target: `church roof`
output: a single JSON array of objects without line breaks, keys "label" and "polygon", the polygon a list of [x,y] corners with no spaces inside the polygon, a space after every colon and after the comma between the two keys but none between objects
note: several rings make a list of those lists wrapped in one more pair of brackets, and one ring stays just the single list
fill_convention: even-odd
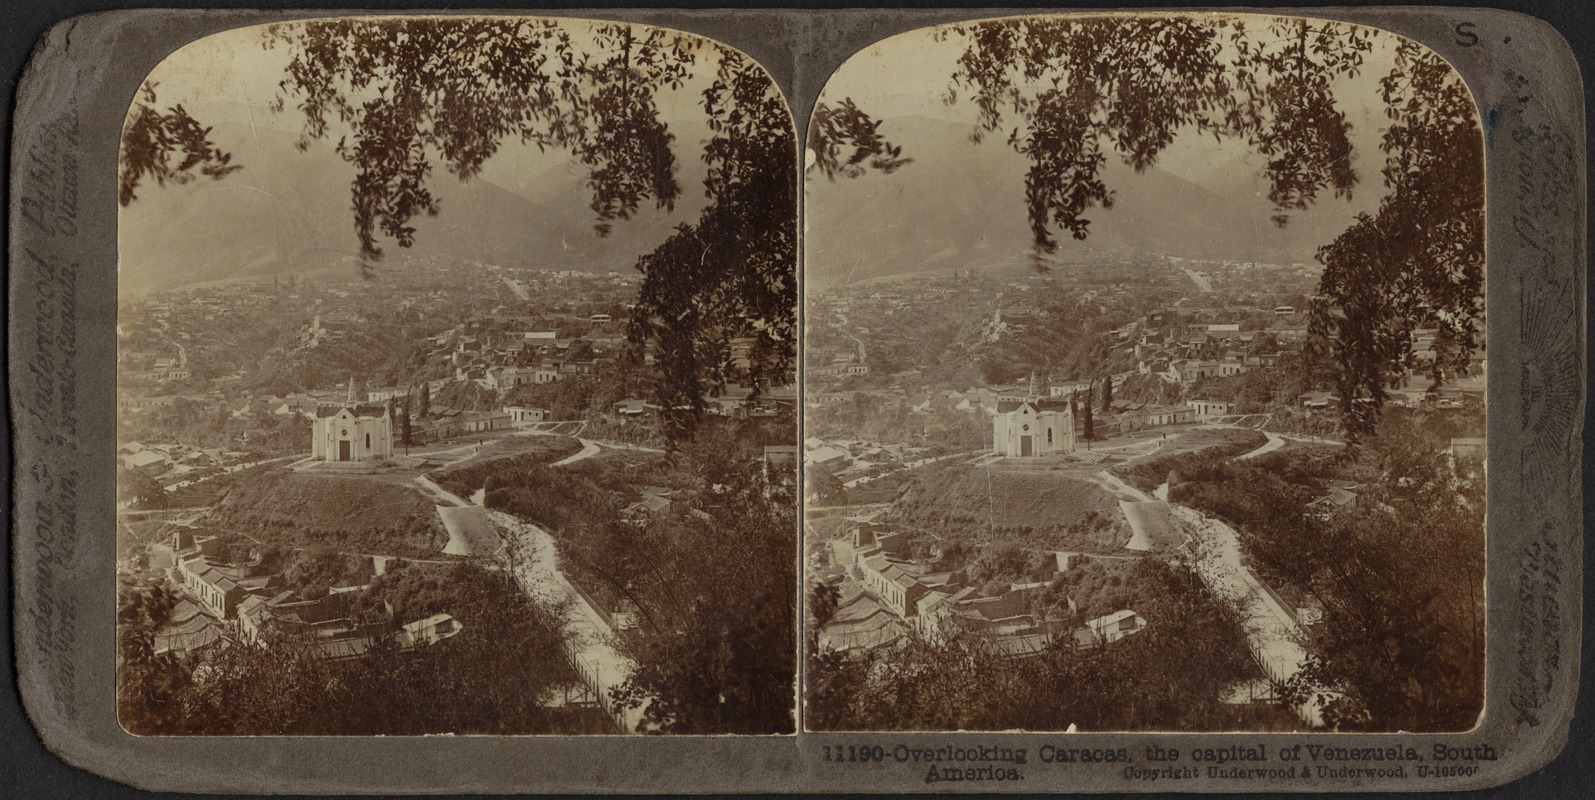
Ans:
[{"label": "church roof", "polygon": [[1065,398],[1000,398],[997,405],[997,413],[1006,413],[1014,411],[1027,404],[1038,411],[1065,411],[1069,409],[1069,401]]},{"label": "church roof", "polygon": [[386,406],[378,404],[358,404],[354,405],[321,406],[317,408],[317,418],[335,417],[345,409],[349,409],[354,416],[376,418],[385,416],[387,412]]}]

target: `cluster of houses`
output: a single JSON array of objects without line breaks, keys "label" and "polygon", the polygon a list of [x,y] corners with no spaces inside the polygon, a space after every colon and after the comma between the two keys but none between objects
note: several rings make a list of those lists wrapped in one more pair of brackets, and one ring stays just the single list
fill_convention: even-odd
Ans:
[{"label": "cluster of houses", "polygon": [[[523,319],[509,315],[481,315],[428,338],[430,361],[442,363],[452,368],[454,380],[473,382],[487,389],[506,390],[519,386],[549,384],[574,376],[593,374],[602,364],[615,362],[626,338],[618,334],[561,337],[556,330],[525,327]],[[597,314],[580,321],[600,327],[609,322],[609,314]]]},{"label": "cluster of houses", "polygon": [[805,369],[805,375],[810,379],[836,379],[870,374],[870,368],[860,348],[845,349],[822,349],[816,348],[806,354],[808,364]]},{"label": "cluster of houses", "polygon": [[1045,595],[1068,565],[1068,554],[1056,554],[1056,571],[1047,580],[1013,584],[989,596],[969,582],[963,570],[939,571],[934,560],[914,557],[914,544],[905,532],[892,532],[880,524],[860,523],[846,537],[830,541],[830,561],[843,588],[835,613],[819,633],[821,647],[841,652],[892,646],[911,633],[934,641],[956,631],[983,637],[1004,656],[1018,658],[1034,655],[1060,641],[1078,649],[1105,646],[1144,629],[1146,620],[1127,608],[1077,624],[1077,607],[1072,597],[1064,605],[1043,606]]},{"label": "cluster of houses", "polygon": [[[704,398],[707,413],[734,418],[761,417],[773,416],[781,410],[792,410],[796,404],[796,388],[790,385],[776,386],[755,394],[752,388],[733,383],[727,385],[718,395]],[[608,409],[619,420],[632,420],[657,416],[665,408],[649,399],[628,398],[616,402]]]},{"label": "cluster of houses", "polygon": [[163,537],[145,548],[150,567],[177,591],[179,600],[152,638],[155,654],[199,655],[238,640],[266,641],[268,630],[279,630],[307,644],[318,657],[331,660],[356,658],[387,637],[401,650],[431,644],[459,633],[462,627],[450,614],[440,614],[402,624],[393,618],[356,620],[351,601],[356,593],[368,587],[371,579],[387,572],[388,558],[366,557],[361,574],[347,579],[320,598],[304,598],[284,586],[281,576],[264,570],[260,553],[254,552],[243,562],[228,560],[220,539],[176,523],[166,523]]},{"label": "cluster of houses", "polygon": [[882,497],[872,497],[863,486],[875,480],[920,463],[929,457],[929,448],[898,444],[884,444],[861,440],[844,440],[810,437],[804,441],[804,461],[810,474],[822,473],[834,479],[850,490],[855,490],[854,499],[859,502],[871,502],[888,499],[894,492],[886,489]]},{"label": "cluster of houses", "polygon": [[117,453],[118,466],[152,478],[178,480],[216,472],[227,466],[243,462],[249,456],[242,452],[225,450],[221,448],[205,448],[179,444],[148,444],[134,440],[119,447]]},{"label": "cluster of houses", "polygon": [[183,350],[178,348],[175,356],[164,352],[139,349],[120,352],[118,360],[118,379],[127,387],[146,388],[187,381],[192,375]]}]

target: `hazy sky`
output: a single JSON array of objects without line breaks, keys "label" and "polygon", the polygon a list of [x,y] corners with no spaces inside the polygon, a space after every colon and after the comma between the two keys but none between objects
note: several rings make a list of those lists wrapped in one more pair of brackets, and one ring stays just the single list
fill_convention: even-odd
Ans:
[{"label": "hazy sky", "polygon": [[[159,108],[180,104],[204,124],[239,123],[299,132],[304,117],[294,109],[292,96],[282,113],[271,112],[293,50],[282,42],[269,49],[263,47],[267,25],[240,28],[206,37],[179,49],[155,67],[148,79],[156,83]],[[700,108],[701,92],[712,81],[714,60],[701,54],[697,68],[680,90],[661,95],[658,101],[661,116],[677,136],[677,147],[696,147],[710,136]],[[516,175],[527,162],[541,162],[544,166],[569,160],[565,153],[541,153],[534,147],[524,147],[511,138],[484,168],[484,176],[490,179]],[[594,25],[610,23],[560,19],[560,25],[579,47],[593,48],[591,32]],[[239,147],[238,143],[217,142],[219,147]],[[336,121],[329,139],[337,141]]]},{"label": "hazy sky", "polygon": [[[883,122],[881,132],[890,139],[893,116],[927,116],[975,125],[979,114],[972,103],[961,100],[949,106],[944,99],[967,40],[955,34],[937,42],[934,27],[886,38],[849,59],[831,78],[822,91],[821,101],[852,97],[859,106]],[[1357,78],[1340,78],[1333,86],[1334,94],[1352,126],[1350,136],[1357,153],[1376,153],[1385,118],[1378,92],[1378,82],[1391,68],[1398,35],[1376,30],[1370,54]],[[1187,132],[1181,134],[1159,155],[1158,166],[1182,177],[1199,177],[1213,170],[1217,161],[1237,160],[1255,169],[1262,163],[1241,141],[1220,141]],[[1268,18],[1260,15],[1212,15],[1244,19],[1254,38],[1262,35]]]},{"label": "hazy sky", "polygon": [[[348,197],[355,170],[333,151],[344,130],[334,118],[326,136],[301,153],[293,146],[305,120],[289,94],[283,112],[272,111],[294,49],[282,41],[265,49],[267,26],[252,26],[220,33],[189,44],[165,58],[147,78],[155,84],[158,110],[181,105],[200,123],[213,128],[210,139],[244,168],[218,181],[202,178],[182,186],[157,187],[147,179],[138,188],[138,200],[122,210],[120,248],[124,289],[132,290],[270,269],[268,261],[290,260],[303,251],[355,250],[357,244]],[[681,197],[673,212],[649,208],[635,220],[614,222],[616,233],[596,244],[584,181],[589,171],[564,150],[541,151],[511,135],[484,164],[479,177],[462,186],[434,153],[430,184],[444,206],[437,220],[415,218],[417,249],[463,241],[460,234],[446,240],[430,233],[440,226],[479,225],[482,234],[449,254],[492,261],[504,258],[506,251],[539,252],[543,244],[600,253],[606,268],[625,269],[665,238],[673,225],[695,219],[704,202],[702,148],[711,135],[701,107],[703,89],[712,81],[718,62],[711,40],[693,37],[703,43],[691,75],[680,88],[656,96],[660,116],[673,134]],[[510,208],[500,188],[557,212],[538,219],[493,217],[492,210]],[[592,29],[603,22],[560,19],[577,48],[595,51]],[[506,225],[523,226],[553,226],[556,232],[543,237],[507,230]],[[379,235],[379,245],[390,253],[402,253],[389,238]]]},{"label": "hazy sky", "polygon": [[[823,88],[819,101],[834,103],[848,97],[880,123],[878,134],[898,145],[913,162],[891,174],[872,172],[855,179],[828,180],[811,171],[806,182],[807,276],[815,285],[925,269],[1007,264],[1034,246],[1026,221],[1024,174],[1030,162],[1007,145],[1007,130],[1019,122],[1005,109],[1005,127],[976,145],[968,137],[980,121],[966,88],[952,105],[945,101],[958,60],[969,40],[954,32],[938,42],[936,28],[927,28],[884,39],[846,61]],[[1358,76],[1336,79],[1331,92],[1351,126],[1352,165],[1359,179],[1349,199],[1324,189],[1309,210],[1292,212],[1286,229],[1275,226],[1263,159],[1243,141],[1183,131],[1159,154],[1150,174],[1138,176],[1106,142],[1103,177],[1115,200],[1113,209],[1089,208],[1092,235],[1082,243],[1057,230],[1061,257],[1074,257],[1101,249],[1129,247],[1191,257],[1313,264],[1316,250],[1350,225],[1358,213],[1375,211],[1384,193],[1380,142],[1387,123],[1378,83],[1392,68],[1399,36],[1375,29]],[[1266,36],[1270,18],[1259,15],[1195,15],[1243,19],[1253,40]]]}]

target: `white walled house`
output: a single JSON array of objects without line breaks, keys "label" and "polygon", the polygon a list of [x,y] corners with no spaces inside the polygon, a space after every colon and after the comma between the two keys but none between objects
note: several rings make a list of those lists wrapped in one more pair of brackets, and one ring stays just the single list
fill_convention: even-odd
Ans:
[{"label": "white walled house", "polygon": [[534,423],[542,422],[548,419],[549,413],[548,409],[517,406],[506,406],[502,411],[510,416],[510,424],[517,427]]}]

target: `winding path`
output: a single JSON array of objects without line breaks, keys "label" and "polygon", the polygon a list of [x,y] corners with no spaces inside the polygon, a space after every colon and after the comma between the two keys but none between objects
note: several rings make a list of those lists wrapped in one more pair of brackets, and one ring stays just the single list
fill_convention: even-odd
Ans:
[{"label": "winding path", "polygon": [[1273,452],[1283,447],[1286,441],[1283,437],[1278,434],[1267,431],[1260,431],[1267,437],[1267,441],[1262,445],[1255,449],[1237,457],[1237,460],[1246,460],[1250,459]]},{"label": "winding path", "polygon": [[[1243,563],[1238,533],[1227,524],[1188,507],[1167,503],[1172,515],[1191,536],[1195,552],[1195,568],[1199,577],[1215,597],[1228,602],[1240,611],[1249,646],[1257,662],[1271,680],[1282,683],[1299,674],[1308,658],[1300,644],[1301,632],[1292,615]],[[1156,498],[1136,488],[1104,469],[1095,475],[1108,491],[1122,501],[1147,502],[1167,499],[1166,486],[1160,487]],[[1321,727],[1323,722],[1316,696],[1294,708],[1298,716],[1307,725]],[[1237,458],[1248,458],[1283,447],[1283,439],[1269,433],[1269,442]]]},{"label": "winding path", "polygon": [[578,439],[583,445],[582,449],[576,453],[558,461],[552,462],[549,466],[554,467],[563,466],[581,461],[591,457],[599,453],[601,449],[599,445],[591,440],[583,439]]},{"label": "winding path", "polygon": [[[487,516],[507,539],[498,556],[513,573],[523,592],[536,599],[569,606],[567,656],[572,666],[594,691],[599,703],[628,735],[636,732],[642,716],[641,708],[618,708],[610,698],[611,690],[624,684],[635,669],[636,663],[615,647],[615,633],[609,622],[570,581],[560,568],[557,545],[552,536],[539,526],[523,521],[508,513],[485,508]],[[484,506],[485,490],[479,489],[468,501],[443,488],[425,476],[418,476],[413,482],[440,504],[460,506]],[[569,465],[595,456],[605,448],[597,442],[580,438],[583,447],[579,451],[549,465],[555,467]]]},{"label": "winding path", "polygon": [[539,526],[524,522],[507,513],[489,510],[488,515],[500,529],[509,533],[515,540],[510,566],[521,588],[528,596],[553,603],[570,603],[568,630],[571,637],[567,645],[567,654],[572,665],[595,692],[600,704],[621,726],[624,733],[635,733],[642,714],[639,708],[617,708],[610,699],[610,691],[625,683],[636,667],[634,662],[615,647],[613,631],[608,622],[571,583],[558,566],[558,550],[552,536]]}]

